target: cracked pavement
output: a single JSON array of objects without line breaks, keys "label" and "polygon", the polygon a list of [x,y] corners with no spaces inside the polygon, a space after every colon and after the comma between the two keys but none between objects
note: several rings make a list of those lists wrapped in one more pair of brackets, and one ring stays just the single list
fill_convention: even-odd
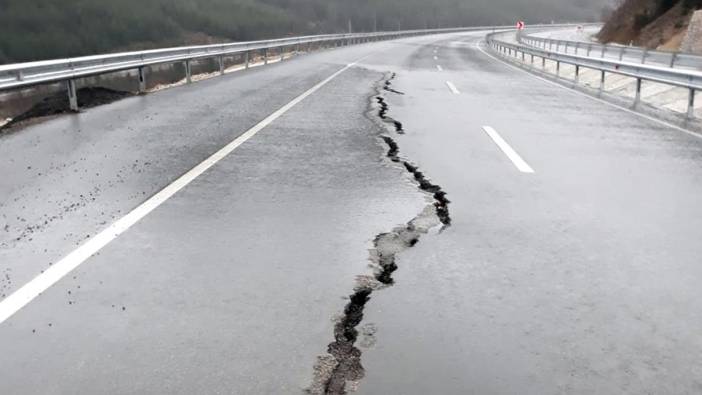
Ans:
[{"label": "cracked pavement", "polygon": [[[352,62],[363,59],[278,118],[0,326],[0,393],[17,394],[194,394],[297,394],[309,389],[315,372],[333,365],[314,366],[339,333],[338,318],[353,301],[364,309],[347,321],[364,374],[346,375],[337,393],[354,390],[362,394],[583,394],[698,393],[702,390],[701,277],[702,244],[696,239],[702,216],[697,200],[702,190],[702,140],[548,84],[493,59],[475,48],[480,33],[416,38],[339,48],[122,101],[40,123],[0,138],[0,294],[8,296],[93,235],[299,95]],[[490,125],[536,172],[520,173],[504,150],[482,130]],[[413,219],[422,219],[420,243],[413,234],[388,248],[382,235],[403,238]],[[367,295],[354,292],[370,277],[393,285]],[[450,214],[441,214],[450,198]]]},{"label": "cracked pavement", "polygon": [[[405,225],[396,228],[389,232],[380,234],[375,237],[369,259],[374,269],[374,275],[359,275],[353,292],[340,317],[336,319],[334,331],[334,341],[328,345],[327,354],[318,357],[311,386],[306,391],[312,394],[342,395],[348,393],[348,387],[356,391],[365,374],[362,364],[362,351],[355,346],[359,336],[358,327],[363,321],[365,307],[374,293],[394,284],[393,273],[398,269],[397,258],[400,253],[415,246],[423,235],[442,224],[444,228],[450,226],[449,201],[440,186],[432,184],[420,170],[408,160],[401,157],[398,146],[392,137],[382,133],[380,137],[387,146],[387,157],[391,163],[403,167],[414,180],[419,190],[433,197],[433,204],[427,205],[425,209]],[[377,89],[376,95],[370,98],[372,110],[367,113],[384,128],[390,123],[396,133],[401,133],[402,129],[397,121],[388,122],[389,107],[382,95],[381,89]],[[391,82],[397,75],[393,74],[382,83],[382,90],[396,94],[402,94],[390,88]],[[377,103],[377,109],[373,107],[373,103]]]}]

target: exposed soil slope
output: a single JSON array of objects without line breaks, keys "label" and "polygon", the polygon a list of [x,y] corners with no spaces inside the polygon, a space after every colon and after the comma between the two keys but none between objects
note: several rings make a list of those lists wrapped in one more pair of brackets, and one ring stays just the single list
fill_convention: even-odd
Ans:
[{"label": "exposed soil slope", "polygon": [[677,49],[688,27],[692,15],[695,10],[702,8],[702,0],[625,0],[617,10],[610,17],[598,36],[599,40],[606,43],[614,42],[626,45],[630,44],[650,48]]}]

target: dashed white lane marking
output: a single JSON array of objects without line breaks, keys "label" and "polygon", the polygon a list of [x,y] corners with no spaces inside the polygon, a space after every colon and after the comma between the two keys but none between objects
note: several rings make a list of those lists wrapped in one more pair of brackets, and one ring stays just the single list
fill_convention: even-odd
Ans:
[{"label": "dashed white lane marking", "polygon": [[460,92],[452,82],[448,81],[446,81],[446,84],[451,92],[458,95]]},{"label": "dashed white lane marking", "polygon": [[5,321],[49,288],[146,216],[240,146],[301,102],[344,72],[371,55],[367,55],[341,69],[297,97],[238,137],[230,143],[209,157],[143,203],[70,253],[41,274],[33,279],[0,302],[0,324]]},{"label": "dashed white lane marking", "polygon": [[438,56],[434,56],[434,59],[435,61],[438,60]]},{"label": "dashed white lane marking", "polygon": [[437,70],[441,72],[442,70],[443,72],[443,69],[440,65],[436,65]]},{"label": "dashed white lane marking", "polygon": [[483,129],[496,144],[503,152],[513,163],[517,168],[517,169],[523,173],[534,173],[534,171],[522,158],[498,133],[496,130],[489,126],[483,126]]}]

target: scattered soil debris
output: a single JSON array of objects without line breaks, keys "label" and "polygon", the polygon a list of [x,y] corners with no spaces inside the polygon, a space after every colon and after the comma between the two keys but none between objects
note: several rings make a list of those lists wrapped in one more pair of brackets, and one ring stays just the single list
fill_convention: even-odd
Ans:
[{"label": "scattered soil debris", "polygon": [[[0,131],[2,131],[23,122],[37,118],[56,115],[71,112],[68,99],[66,92],[62,91],[45,98],[23,113],[15,117],[10,121],[0,127]],[[80,108],[89,108],[110,103],[134,95],[132,92],[118,91],[101,87],[87,87],[77,90],[78,104]]]}]

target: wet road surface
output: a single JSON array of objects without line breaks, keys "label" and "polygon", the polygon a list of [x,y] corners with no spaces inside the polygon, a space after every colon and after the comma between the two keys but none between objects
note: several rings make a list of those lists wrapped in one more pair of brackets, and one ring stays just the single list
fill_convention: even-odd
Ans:
[{"label": "wet road surface", "polygon": [[[300,393],[314,381],[315,363],[334,339],[336,321],[362,276],[372,275],[368,249],[379,248],[377,237],[420,217],[436,200],[402,162],[415,166],[449,196],[451,227],[432,226],[415,247],[397,253],[392,286],[373,284],[354,346],[361,350],[365,377],[346,386],[367,394],[698,393],[702,388],[700,289],[702,245],[696,237],[702,218],[697,202],[702,188],[702,140],[550,85],[489,57],[475,47],[480,34],[417,38],[342,48],[123,101],[42,123],[0,138],[0,195],[0,292],[4,298],[250,128],[347,64],[359,61],[271,123],[0,325],[0,394],[134,393],[211,394]],[[390,119],[379,120],[378,91],[393,75],[391,90],[379,90]],[[397,142],[398,162],[386,157],[390,147],[381,134]]]},{"label": "wet road surface", "polygon": [[[449,44],[438,49],[438,60],[444,72],[428,70],[398,75],[394,85],[405,96],[388,96],[390,115],[403,122],[406,135],[396,138],[402,154],[410,158],[449,193],[453,226],[438,235],[431,235],[398,258],[397,285],[369,304],[364,319],[376,325],[375,347],[363,353],[366,375],[360,393],[533,394],[585,394],[698,393],[702,388],[702,364],[698,357],[702,343],[699,329],[702,324],[700,289],[702,245],[695,232],[702,224],[702,211],[695,203],[702,192],[702,140],[624,112],[540,80],[491,59],[476,50]],[[487,124],[535,171],[523,173],[483,129]],[[450,80],[461,93],[457,96],[441,85]]]}]

